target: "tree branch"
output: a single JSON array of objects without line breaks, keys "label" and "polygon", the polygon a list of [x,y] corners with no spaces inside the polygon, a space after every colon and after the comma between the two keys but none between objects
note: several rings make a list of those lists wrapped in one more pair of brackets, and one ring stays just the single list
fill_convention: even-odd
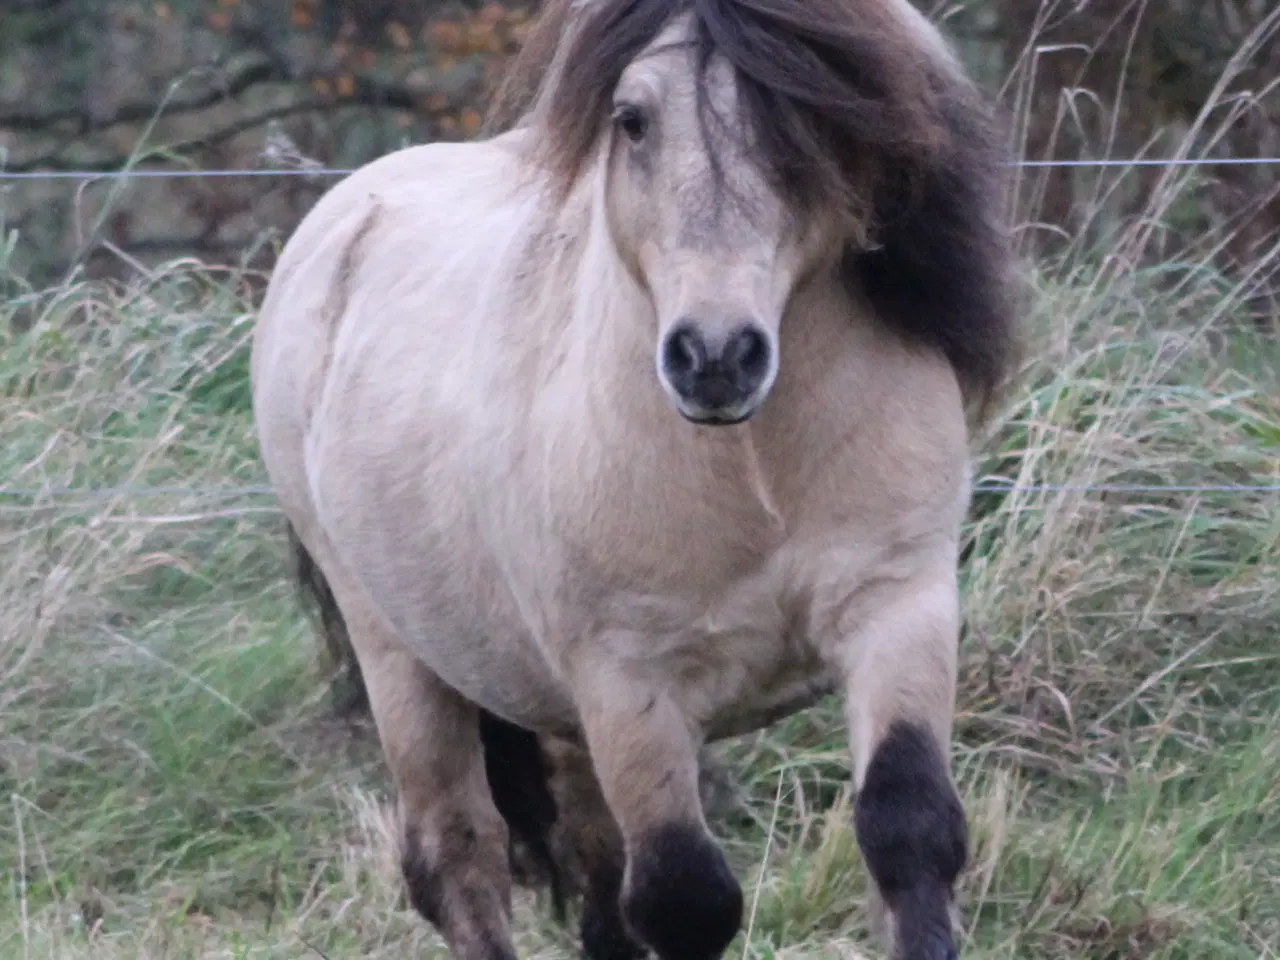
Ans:
[{"label": "tree branch", "polygon": [[217,83],[201,95],[184,99],[163,107],[156,101],[125,103],[109,116],[95,119],[80,106],[43,112],[21,111],[0,114],[0,127],[18,131],[36,132],[70,121],[77,124],[77,132],[82,135],[96,129],[102,129],[123,123],[133,123],[149,119],[159,111],[166,115],[183,114],[207,108],[227,98],[235,97],[259,83],[288,81],[290,77],[275,64],[268,62],[257,62],[249,65],[221,83]]},{"label": "tree branch", "polygon": [[[373,109],[420,110],[423,100],[431,95],[432,90],[420,91],[363,77],[356,77],[352,95],[340,98],[311,98],[258,113],[201,136],[166,145],[166,151],[175,153],[183,151],[205,149],[217,145],[272,121],[310,112],[325,113],[348,107],[364,107]],[[55,153],[8,165],[5,169],[12,172],[91,170],[98,172],[110,172],[121,169],[131,161],[132,155],[119,155],[89,162],[73,162],[62,159]],[[450,75],[459,74],[463,81],[445,79],[434,86],[434,92],[455,91],[450,103],[453,108],[463,104],[468,65],[464,62],[450,71]],[[135,164],[136,169],[147,169],[144,160]]]},{"label": "tree branch", "polygon": [[[211,147],[273,120],[313,111],[324,111],[342,106],[342,102],[310,99],[259,113],[216,131],[195,138],[166,145],[165,150],[171,152]],[[80,170],[98,173],[111,173],[123,169],[137,155],[131,154],[120,154],[87,162],[69,161],[55,155],[48,155],[9,165],[5,169],[10,172],[23,173],[45,170],[52,172],[66,172]],[[132,167],[139,170],[156,169],[148,166],[145,156]]]}]

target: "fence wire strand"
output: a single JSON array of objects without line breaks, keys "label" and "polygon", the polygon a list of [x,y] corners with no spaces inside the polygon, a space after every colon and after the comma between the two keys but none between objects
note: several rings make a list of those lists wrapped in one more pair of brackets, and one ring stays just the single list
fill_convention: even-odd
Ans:
[{"label": "fence wire strand", "polygon": [[[274,488],[264,485],[211,487],[153,486],[18,488],[0,488],[0,497],[13,499],[69,501],[75,504],[87,504],[115,499],[150,500],[168,496],[223,500],[274,495]],[[1280,483],[1179,485],[1175,484],[1081,484],[1017,483],[986,479],[976,482],[972,488],[973,494],[1061,493],[1136,494],[1152,495],[1261,494],[1280,494]]]},{"label": "fence wire strand", "polygon": [[[116,499],[149,500],[170,496],[223,500],[274,495],[271,487],[262,485],[199,488],[173,486],[0,488],[0,498],[11,500],[49,500],[61,502],[26,506],[84,505]],[[195,179],[204,178],[323,177],[348,176],[359,168],[303,167],[278,169],[147,169],[51,171],[0,171],[0,181],[40,181],[122,179]],[[971,491],[976,494],[1051,493],[1141,494],[1145,495],[1280,494],[1280,483],[1183,485],[1167,484],[1023,484],[989,479],[976,482]],[[1173,158],[1082,159],[1074,160],[1020,160],[1009,165],[1016,168],[1098,168],[1280,165],[1280,157],[1204,158]]]},{"label": "fence wire strand", "polygon": [[[123,179],[173,179],[286,177],[296,176],[309,177],[348,176],[359,168],[302,167],[296,168],[195,170],[191,169],[130,169],[106,171],[81,170],[71,171],[0,171],[0,180],[29,181]],[[1280,165],[1279,157],[1205,158],[1171,158],[1082,159],[1070,160],[1021,160],[1008,165],[1014,168],[1032,169],[1043,168],[1113,168],[1146,167],[1235,166],[1259,166]]]}]

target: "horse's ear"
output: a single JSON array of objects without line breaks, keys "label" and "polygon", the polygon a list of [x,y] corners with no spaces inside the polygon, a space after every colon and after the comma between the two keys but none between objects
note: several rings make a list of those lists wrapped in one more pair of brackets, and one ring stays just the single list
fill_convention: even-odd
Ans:
[{"label": "horse's ear", "polygon": [[915,164],[896,165],[879,180],[873,203],[875,247],[845,252],[846,276],[864,292],[882,320],[911,339],[942,351],[949,359],[964,389],[983,405],[1001,386],[1016,356],[1012,242],[1004,217],[1007,166],[999,126],[972,94],[946,102],[943,111],[946,135],[935,154]]}]

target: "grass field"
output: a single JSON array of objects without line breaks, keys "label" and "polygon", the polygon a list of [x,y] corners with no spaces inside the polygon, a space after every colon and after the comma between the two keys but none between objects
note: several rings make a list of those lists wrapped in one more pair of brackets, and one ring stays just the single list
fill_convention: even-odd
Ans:
[{"label": "grass field", "polygon": [[[0,573],[0,862],[0,958],[305,958],[443,956],[437,938],[404,904],[385,812],[385,781],[376,747],[332,721],[316,646],[285,579],[283,531],[258,462],[248,402],[247,361],[253,309],[246,279],[235,271],[178,262],[127,288],[82,284],[36,294],[16,288],[0,310]],[[1017,491],[977,496],[964,575],[967,621],[955,759],[975,842],[963,894],[969,958],[1255,960],[1280,954],[1280,491],[1103,492],[1080,485],[1280,485],[1280,352],[1274,343],[1220,330],[1230,323],[1234,294],[1206,271],[1081,269],[1035,285],[1033,363],[980,449],[979,473],[1016,481]],[[750,923],[730,957],[877,957],[860,914],[864,882],[845,797],[846,763],[838,706],[829,703],[719,750],[735,776],[751,820],[719,825],[747,892]],[[572,945],[528,897],[518,903],[522,957],[568,958]],[[112,488],[155,487],[147,496]]]}]

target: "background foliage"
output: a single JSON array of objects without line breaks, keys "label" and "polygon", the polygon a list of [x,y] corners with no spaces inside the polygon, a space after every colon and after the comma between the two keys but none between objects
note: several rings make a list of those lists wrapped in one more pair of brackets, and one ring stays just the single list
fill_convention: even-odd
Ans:
[{"label": "background foliage", "polygon": [[[256,448],[246,363],[256,305],[275,246],[330,181],[308,175],[289,178],[0,182],[0,798],[0,958],[446,958],[438,937],[405,903],[377,743],[334,720],[327,683],[285,573],[287,546]],[[1272,960],[1280,956],[1280,363],[1274,272],[1280,253],[1276,166],[1022,170],[1014,186],[1015,217],[1028,251],[1030,349],[1023,384],[975,444],[977,477],[1014,486],[976,497],[963,548],[965,625],[953,759],[974,839],[962,892],[967,960]],[[0,144],[9,171],[352,166],[405,143],[473,135],[493,76],[522,37],[527,9],[429,0],[8,0],[0,6]],[[941,0],[928,6],[1007,108],[1019,152],[1031,159],[1277,155],[1280,6],[1273,0]],[[748,893],[749,924],[727,955],[744,960],[863,960],[872,953],[860,910],[866,883],[849,817],[847,752],[839,703],[831,701],[713,751],[733,781],[716,824]],[[578,952],[531,896],[517,903],[519,954],[527,960],[567,960]]]}]

